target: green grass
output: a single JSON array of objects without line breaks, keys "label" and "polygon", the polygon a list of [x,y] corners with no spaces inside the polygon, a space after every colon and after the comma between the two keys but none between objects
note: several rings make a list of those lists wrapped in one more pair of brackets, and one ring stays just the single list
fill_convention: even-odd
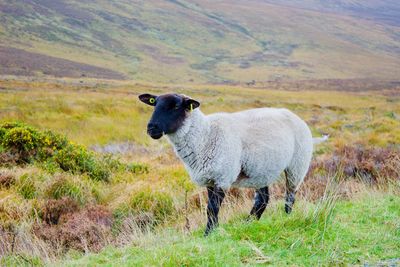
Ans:
[{"label": "green grass", "polygon": [[269,264],[273,266],[337,266],[362,264],[400,257],[400,196],[392,193],[385,193],[369,192],[350,201],[338,201],[332,210],[328,208],[319,208],[317,204],[299,202],[291,215],[286,215],[282,209],[282,203],[269,207],[260,221],[247,222],[239,216],[230,222],[222,225],[217,231],[207,238],[202,237],[202,233],[198,231],[193,234],[187,235],[172,230],[153,235],[134,245],[118,249],[109,247],[99,254],[87,255],[79,259],[70,259],[61,263],[66,266],[201,266],[240,266],[244,264],[253,265],[260,263]]}]

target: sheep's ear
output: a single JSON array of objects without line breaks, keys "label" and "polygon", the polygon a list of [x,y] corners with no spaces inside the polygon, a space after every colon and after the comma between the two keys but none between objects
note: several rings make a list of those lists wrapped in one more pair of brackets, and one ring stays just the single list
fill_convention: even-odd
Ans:
[{"label": "sheep's ear", "polygon": [[157,96],[149,94],[142,94],[138,96],[139,99],[146,104],[153,106],[157,105],[156,104],[156,100]]},{"label": "sheep's ear", "polygon": [[199,107],[200,105],[201,104],[197,101],[193,99],[192,99],[189,98],[185,100],[186,110],[192,111],[193,110]]}]

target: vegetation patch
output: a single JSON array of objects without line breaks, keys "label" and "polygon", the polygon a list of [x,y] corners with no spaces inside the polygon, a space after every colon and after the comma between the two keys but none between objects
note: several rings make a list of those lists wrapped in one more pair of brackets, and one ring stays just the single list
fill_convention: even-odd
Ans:
[{"label": "vegetation patch", "polygon": [[69,144],[62,149],[57,151],[54,156],[55,162],[59,164],[60,168],[65,171],[70,171],[70,172],[79,174],[82,173],[86,173],[92,178],[96,180],[102,180],[107,181],[110,176],[110,172],[105,164],[96,158],[93,153],[81,146]]},{"label": "vegetation patch", "polygon": [[132,193],[127,203],[122,204],[120,208],[116,212],[116,217],[126,216],[130,214],[134,214],[139,215],[145,213],[149,214],[154,219],[153,221],[154,225],[163,221],[171,215],[175,209],[173,200],[170,194],[162,191],[156,191],[149,187],[143,189],[132,192]]},{"label": "vegetation patch", "polygon": [[0,188],[9,188],[11,185],[15,184],[15,178],[12,172],[4,171],[5,170],[1,171],[0,172]]},{"label": "vegetation patch", "polygon": [[67,197],[64,197],[60,199],[52,199],[46,200],[42,208],[41,214],[41,217],[46,224],[51,225],[56,225],[59,223],[60,217],[74,212],[80,209],[77,202],[71,198]]},{"label": "vegetation patch", "polygon": [[[58,167],[65,171],[78,174],[86,174],[93,179],[107,181],[111,174],[108,168],[107,162],[100,159],[92,152],[81,146],[68,141],[65,137],[55,134],[49,131],[40,131],[33,127],[17,122],[7,122],[0,125],[0,142],[2,149],[2,154],[7,154],[13,156],[0,156],[0,160],[11,157],[16,164],[24,164],[36,162],[42,162],[47,164],[56,163]],[[10,161],[3,160],[0,165],[10,165]]]},{"label": "vegetation patch", "polygon": [[400,180],[400,149],[395,147],[388,147],[384,148],[374,147],[367,147],[361,144],[357,144],[353,145],[346,145],[335,150],[332,155],[322,157],[313,162],[311,168],[310,175],[314,177],[318,173],[328,173],[329,175],[338,174],[345,178],[357,178],[370,184],[375,184],[386,185]]},{"label": "vegetation patch", "polygon": [[88,207],[79,211],[72,212],[70,208],[66,206],[70,200],[64,199],[60,202],[54,202],[50,203],[52,211],[51,216],[61,216],[55,225],[52,220],[56,217],[51,217],[50,223],[42,223],[34,225],[33,230],[34,234],[46,242],[55,249],[60,246],[66,250],[71,249],[85,252],[92,251],[98,251],[106,245],[111,238],[111,228],[113,221],[112,213],[108,209],[103,206],[97,205]]},{"label": "vegetation patch", "polygon": [[71,198],[81,205],[90,202],[88,201],[92,198],[91,189],[88,185],[84,183],[84,181],[75,177],[66,175],[59,175],[55,176],[44,192],[45,196],[51,199],[61,199],[65,197]]},{"label": "vegetation patch", "polygon": [[36,183],[36,179],[31,175],[25,174],[21,176],[20,176],[18,180],[17,179],[16,188],[18,193],[25,199],[32,199],[36,197],[38,193],[38,189]]},{"label": "vegetation patch", "polygon": [[[61,149],[67,145],[67,140],[60,136],[47,131],[48,132],[42,132],[30,126],[17,122],[6,122],[0,125],[0,144],[2,147],[2,153],[9,153],[14,155],[15,162],[19,164],[29,163],[35,160],[45,160],[53,155],[55,151]],[[6,162],[0,162],[0,164],[4,164]]]}]

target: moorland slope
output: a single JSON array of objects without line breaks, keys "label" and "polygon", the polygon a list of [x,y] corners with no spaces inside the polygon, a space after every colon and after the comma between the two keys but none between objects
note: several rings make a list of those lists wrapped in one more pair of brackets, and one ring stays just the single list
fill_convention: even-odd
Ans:
[{"label": "moorland slope", "polygon": [[[228,83],[279,80],[338,79],[372,78],[387,79],[398,79],[400,75],[400,30],[398,22],[399,11],[394,1],[330,1],[328,6],[317,1],[264,1],[258,0],[212,1],[204,0],[188,1],[180,0],[158,1],[76,1],[22,0],[10,1],[0,0],[0,46],[1,74],[70,76],[75,77],[83,76],[171,83]],[[25,53],[9,53],[10,49],[23,49]],[[76,62],[72,65],[64,60]]]}]

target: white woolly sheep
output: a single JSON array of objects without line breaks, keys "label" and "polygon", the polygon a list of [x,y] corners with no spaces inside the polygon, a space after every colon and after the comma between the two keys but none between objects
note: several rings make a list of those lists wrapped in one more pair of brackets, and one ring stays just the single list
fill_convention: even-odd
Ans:
[{"label": "white woolly sheep", "polygon": [[293,113],[286,109],[268,108],[261,108],[231,113],[220,113],[205,115],[198,108],[200,103],[184,95],[168,94],[158,96],[147,94],[143,94],[138,97],[142,102],[155,107],[154,112],[148,124],[147,132],[153,139],[160,139],[165,133],[173,146],[176,153],[183,162],[193,181],[199,185],[207,187],[208,197],[206,236],[218,223],[218,212],[226,190],[232,187],[256,188],[255,202],[250,214],[259,220],[266,207],[269,199],[268,186],[277,180],[283,171],[286,176],[286,183],[285,212],[290,213],[295,200],[295,193],[307,173],[312,156],[313,146],[313,140],[310,129],[303,120]]}]

